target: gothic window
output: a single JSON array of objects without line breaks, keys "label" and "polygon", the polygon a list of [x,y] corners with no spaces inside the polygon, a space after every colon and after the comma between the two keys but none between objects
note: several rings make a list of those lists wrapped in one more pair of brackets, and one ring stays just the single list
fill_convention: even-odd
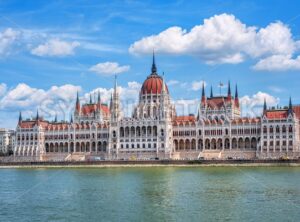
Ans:
[{"label": "gothic window", "polygon": [[286,133],[286,126],[284,124],[282,128],[282,133]]},{"label": "gothic window", "polygon": [[161,129],[161,136],[164,136],[164,131],[165,130]]}]

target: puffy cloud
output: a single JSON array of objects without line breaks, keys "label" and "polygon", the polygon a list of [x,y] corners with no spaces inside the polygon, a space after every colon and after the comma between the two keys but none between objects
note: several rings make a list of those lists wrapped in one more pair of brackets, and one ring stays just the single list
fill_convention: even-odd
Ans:
[{"label": "puffy cloud", "polygon": [[262,110],[264,102],[265,98],[266,99],[267,105],[270,106],[274,106],[278,104],[280,100],[278,100],[280,99],[272,96],[272,95],[259,91],[259,92],[251,96],[245,95],[247,96],[243,96],[240,100],[240,102],[242,106],[242,115],[245,116],[257,116],[261,115]]},{"label": "puffy cloud", "polygon": [[103,63],[99,63],[91,67],[89,70],[96,73],[103,75],[108,75],[117,74],[129,71],[130,67],[130,66],[127,65],[121,66],[117,63],[115,62],[105,62]]},{"label": "puffy cloud", "polygon": [[129,52],[133,54],[150,54],[154,48],[157,53],[195,55],[208,64],[223,63],[229,63],[233,64],[243,62],[247,57],[256,58],[263,58],[275,55],[282,55],[286,56],[291,55],[299,48],[299,41],[294,41],[290,29],[284,24],[280,22],[271,23],[267,27],[259,29],[253,26],[248,26],[244,24],[233,15],[225,14],[220,14],[204,20],[203,24],[195,26],[189,31],[179,27],[171,27],[156,35],[145,37],[133,43],[129,48]]},{"label": "puffy cloud", "polygon": [[31,50],[31,53],[38,56],[64,56],[73,55],[74,53],[74,49],[80,45],[80,43],[76,41],[70,42],[63,41],[59,39],[51,39],[46,42],[47,43],[42,44]]},{"label": "puffy cloud", "polygon": [[204,83],[204,87],[206,87],[206,82],[204,81],[193,81],[192,84],[192,88],[191,89],[195,91],[197,91],[201,89]]},{"label": "puffy cloud", "polygon": [[295,70],[299,70],[300,68],[300,56],[296,57],[295,59],[291,58],[291,55],[274,55],[272,56],[271,56],[261,60],[256,64],[253,67],[254,70],[258,70],[263,71],[261,70],[270,71],[280,71]]},{"label": "puffy cloud", "polygon": [[173,101],[176,109],[177,115],[185,115],[196,114],[199,106],[199,100],[197,99],[178,99]]},{"label": "puffy cloud", "polygon": [[255,57],[273,55],[289,55],[295,52],[296,48],[298,47],[299,41],[297,42],[294,41],[290,30],[286,25],[281,22],[277,22],[269,24],[266,28],[262,28],[256,33],[255,37],[254,42],[248,42],[251,44],[246,45],[246,50],[251,56]]},{"label": "puffy cloud", "polygon": [[16,41],[20,34],[20,32],[15,30],[11,28],[7,28],[7,29],[0,33],[0,55],[5,55],[9,53],[9,50],[11,46],[12,46],[15,41],[16,43]]},{"label": "puffy cloud", "polygon": [[25,112],[25,114],[32,115],[38,107],[39,111],[40,109],[41,114],[45,116],[46,118],[53,117],[56,113],[63,116],[68,119],[71,112],[74,107],[74,103],[76,96],[76,92],[81,90],[81,87],[72,85],[54,86],[47,90],[42,89],[32,88],[26,84],[22,83],[13,88],[7,91],[0,101],[0,109],[7,112],[12,112],[21,110]]},{"label": "puffy cloud", "polygon": [[[17,118],[17,112],[21,110],[25,118],[35,116],[37,108],[42,116],[47,119],[52,120],[56,114],[63,119],[69,120],[70,117],[74,110],[76,97],[76,93],[82,91],[81,87],[72,85],[53,86],[47,90],[30,87],[29,85],[22,83],[7,91],[5,84],[0,84],[0,91],[3,87],[3,95],[0,94],[0,109],[3,111],[2,114],[7,113],[14,113]],[[128,82],[126,86],[118,86],[118,90],[120,95],[121,104],[126,115],[131,115],[132,110],[138,99],[139,92],[141,87],[141,84],[137,82]],[[102,102],[109,103],[113,88],[96,88],[82,95],[80,99],[82,103],[90,101],[89,100],[91,94],[94,102],[96,100],[98,92],[100,92]]]},{"label": "puffy cloud", "polygon": [[3,83],[1,83],[0,86],[0,97],[4,95],[7,89],[7,85]]},{"label": "puffy cloud", "polygon": [[180,83],[179,82],[178,80],[169,80],[167,83],[168,86],[176,85]]}]

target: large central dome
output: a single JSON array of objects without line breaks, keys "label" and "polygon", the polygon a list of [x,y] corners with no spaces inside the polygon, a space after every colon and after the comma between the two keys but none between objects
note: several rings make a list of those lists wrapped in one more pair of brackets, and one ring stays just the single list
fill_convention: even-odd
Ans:
[{"label": "large central dome", "polygon": [[[153,62],[151,70],[151,73],[144,82],[141,89],[141,94],[161,94],[162,92],[164,82],[162,77],[157,74],[157,69],[155,63],[155,58],[153,53]],[[165,83],[165,88],[167,94],[168,92],[168,88],[166,84]]]}]

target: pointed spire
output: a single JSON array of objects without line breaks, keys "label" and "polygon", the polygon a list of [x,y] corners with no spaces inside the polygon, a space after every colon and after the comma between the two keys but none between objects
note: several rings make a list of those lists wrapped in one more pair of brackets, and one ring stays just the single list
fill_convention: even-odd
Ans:
[{"label": "pointed spire", "polygon": [[235,99],[239,98],[238,97],[238,88],[236,83],[235,94]]},{"label": "pointed spire", "polygon": [[155,57],[154,48],[153,51],[153,59],[152,63],[151,74],[156,74],[157,70],[155,62]]},{"label": "pointed spire", "polygon": [[165,87],[164,75],[164,71],[162,75],[162,81],[163,79],[162,84],[162,90],[163,94],[164,94],[166,90]]},{"label": "pointed spire", "polygon": [[290,96],[289,101],[289,111],[288,109],[289,113],[289,114],[293,113],[293,111],[292,100]]},{"label": "pointed spire", "polygon": [[77,90],[77,94],[76,103],[79,103],[79,94]]},{"label": "pointed spire", "polygon": [[89,103],[92,104],[92,94],[90,94],[90,99]]},{"label": "pointed spire", "polygon": [[37,108],[36,120],[39,120],[39,112]]},{"label": "pointed spire", "polygon": [[266,112],[267,111],[267,107],[266,98],[264,98],[264,100],[263,111]]},{"label": "pointed spire", "polygon": [[231,88],[230,81],[228,81],[228,87],[227,100],[230,104],[232,99],[231,92]]},{"label": "pointed spire", "polygon": [[112,111],[113,107],[113,94],[111,92],[110,105],[110,111]]},{"label": "pointed spire", "polygon": [[231,90],[230,81],[228,81],[228,98],[230,96],[231,98]]},{"label": "pointed spire", "polygon": [[101,104],[101,98],[100,91],[98,91],[98,95],[97,102],[99,104]]},{"label": "pointed spire", "polygon": [[206,101],[205,90],[205,85],[203,80],[202,85],[202,93],[201,102],[203,105]]},{"label": "pointed spire", "polygon": [[115,73],[114,78],[114,90],[116,93],[117,87],[117,75]]},{"label": "pointed spire", "polygon": [[79,94],[77,90],[76,106],[75,105],[76,110],[75,111],[79,113],[80,111],[80,107]]},{"label": "pointed spire", "polygon": [[238,88],[236,83],[235,94],[235,104],[238,108],[239,107],[239,103],[238,92]]},{"label": "pointed spire", "polygon": [[211,85],[210,99],[211,98],[213,98],[213,89]]},{"label": "pointed spire", "polygon": [[19,115],[19,122],[22,122],[22,114],[20,110]]}]

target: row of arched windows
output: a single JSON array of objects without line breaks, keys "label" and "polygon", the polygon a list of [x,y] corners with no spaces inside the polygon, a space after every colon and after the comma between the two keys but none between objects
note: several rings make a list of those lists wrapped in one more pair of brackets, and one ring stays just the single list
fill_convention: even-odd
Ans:
[{"label": "row of arched windows", "polygon": [[185,150],[196,150],[211,149],[230,149],[230,147],[233,149],[256,149],[258,140],[256,137],[250,138],[246,137],[248,138],[235,138],[231,139],[227,138],[223,141],[221,138],[217,139],[205,139],[203,143],[203,139],[199,139],[197,144],[196,146],[196,141],[195,139],[189,140],[191,139],[186,139],[174,140],[174,147],[176,151]]},{"label": "row of arched windows", "polygon": [[47,143],[45,144],[45,148],[47,153],[50,152],[50,153],[55,152],[59,152],[61,153],[66,152],[64,153],[73,152],[106,152],[107,148],[107,143],[106,141],[100,142],[101,141],[97,142],[91,142],[93,143],[87,142],[81,142],[72,143],[74,142],[68,143]]},{"label": "row of arched windows", "polygon": [[[147,136],[149,137],[154,136],[154,137],[158,135],[158,133],[157,126],[147,126],[137,127],[131,126],[133,127],[120,127],[119,133],[121,138],[124,137],[143,137]],[[160,136],[164,136],[164,131],[162,128],[160,131]],[[116,134],[115,131],[113,135],[115,138]]]},{"label": "row of arched windows", "polygon": [[293,127],[294,126],[290,125],[288,127],[284,125],[281,127],[278,125],[275,127],[271,125],[271,126],[268,127],[266,126],[263,127],[263,133],[268,133],[266,132],[273,133],[281,133],[279,132],[285,133],[287,132],[292,133],[293,131]]}]

